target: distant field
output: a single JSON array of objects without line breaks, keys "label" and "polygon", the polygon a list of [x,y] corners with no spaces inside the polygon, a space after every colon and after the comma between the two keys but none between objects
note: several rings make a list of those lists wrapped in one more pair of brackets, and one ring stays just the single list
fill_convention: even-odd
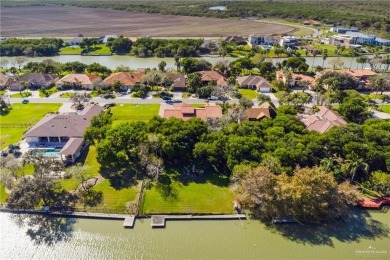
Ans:
[{"label": "distant field", "polygon": [[32,125],[39,121],[41,118],[49,112],[55,112],[59,110],[60,104],[23,104],[13,104],[11,109],[9,113],[0,114],[0,149],[4,148],[10,144],[18,142],[22,138],[23,134],[27,129],[27,127],[18,125],[19,124],[30,124]]},{"label": "distant field", "polygon": [[113,34],[138,37],[141,36],[176,36],[199,37],[217,37],[235,34],[243,35],[256,34],[273,34],[292,33],[297,29],[288,25],[253,22],[255,21],[182,16],[165,15],[140,13],[93,8],[83,8],[63,6],[32,6],[30,7],[9,7],[1,8],[1,26],[2,36],[21,36],[28,37],[45,36],[50,37],[57,36],[76,36],[81,33],[86,36],[99,36],[107,34]]}]

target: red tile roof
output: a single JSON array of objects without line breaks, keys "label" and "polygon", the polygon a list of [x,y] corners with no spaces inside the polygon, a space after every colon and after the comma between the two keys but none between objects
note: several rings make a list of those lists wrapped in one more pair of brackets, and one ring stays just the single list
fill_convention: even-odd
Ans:
[{"label": "red tile roof", "polygon": [[316,131],[320,133],[324,133],[328,131],[331,127],[345,125],[348,123],[342,118],[333,111],[323,106],[319,106],[320,111],[313,115],[303,114],[299,114],[298,116],[302,122],[306,125],[306,129],[310,130],[311,131]]},{"label": "red tile roof", "polygon": [[79,83],[83,85],[91,85],[96,80],[101,78],[97,75],[81,74],[70,74],[65,76],[55,83],[58,83],[56,84],[71,83]]},{"label": "red tile roof", "polygon": [[144,74],[145,73],[138,73],[140,72],[135,73],[131,72],[118,72],[112,74],[104,80],[104,83],[108,85],[110,85],[114,83],[115,81],[119,81],[126,86],[132,86],[138,83],[140,83]]},{"label": "red tile roof", "polygon": [[197,72],[201,74],[201,80],[204,82],[216,81],[217,83],[217,85],[227,85],[228,81],[227,80],[227,76],[224,74],[217,71],[200,71],[202,72]]},{"label": "red tile roof", "polygon": [[222,109],[219,105],[211,106],[213,105],[208,105],[203,108],[195,108],[188,104],[184,103],[176,104],[172,106],[163,104],[160,108],[160,112],[159,115],[165,118],[175,117],[184,120],[188,120],[192,118],[199,118],[203,120],[207,120],[209,118],[218,118],[222,117]]},{"label": "red tile roof", "polygon": [[246,110],[246,118],[249,120],[257,120],[261,119],[265,117],[269,118],[273,118],[276,116],[276,112],[275,109],[270,103],[266,102],[259,107],[256,107],[250,108]]}]

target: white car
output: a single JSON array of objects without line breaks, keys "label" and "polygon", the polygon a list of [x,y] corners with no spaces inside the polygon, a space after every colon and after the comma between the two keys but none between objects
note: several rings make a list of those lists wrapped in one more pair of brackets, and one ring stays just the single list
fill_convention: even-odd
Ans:
[{"label": "white car", "polygon": [[219,98],[215,96],[211,96],[210,95],[209,100],[218,100]]}]

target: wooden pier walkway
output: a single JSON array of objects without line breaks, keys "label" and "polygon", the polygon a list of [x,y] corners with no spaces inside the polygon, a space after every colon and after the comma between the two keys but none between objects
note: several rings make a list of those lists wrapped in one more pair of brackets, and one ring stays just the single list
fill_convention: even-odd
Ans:
[{"label": "wooden pier walkway", "polygon": [[152,215],[151,220],[151,226],[154,227],[165,227],[166,220],[229,220],[246,219],[246,215],[244,214],[232,214],[230,215]]},{"label": "wooden pier walkway", "polygon": [[133,215],[126,217],[124,221],[123,226],[126,228],[133,228],[135,220],[135,216]]}]

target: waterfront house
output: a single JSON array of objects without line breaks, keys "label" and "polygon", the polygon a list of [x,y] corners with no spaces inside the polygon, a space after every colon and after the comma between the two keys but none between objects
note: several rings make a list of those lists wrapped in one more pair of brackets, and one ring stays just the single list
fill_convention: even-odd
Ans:
[{"label": "waterfront house", "polygon": [[316,131],[320,133],[324,133],[330,130],[332,127],[346,125],[347,123],[343,118],[330,109],[324,106],[318,106],[319,110],[317,113],[313,114],[298,114],[298,118],[305,124],[306,128],[310,131]]},{"label": "waterfront house", "polygon": [[173,73],[169,72],[165,75],[168,80],[166,83],[167,86],[171,88],[172,91],[184,91],[186,87],[186,79],[184,75],[179,73]]},{"label": "waterfront house", "polygon": [[322,72],[322,73],[332,71],[339,73],[345,73],[350,75],[356,79],[358,81],[359,85],[357,88],[357,89],[361,89],[365,87],[369,84],[370,79],[377,75],[377,73],[371,70],[367,69],[345,69],[339,70],[327,69]]},{"label": "waterfront house", "polygon": [[82,42],[83,38],[84,37],[75,37],[71,39],[64,44],[67,46],[77,46]]},{"label": "waterfront house", "polygon": [[266,102],[264,103],[258,107],[253,107],[246,110],[246,119],[250,121],[259,121],[264,118],[266,118],[270,119],[275,118],[277,114],[274,106],[268,102]]},{"label": "waterfront house", "polygon": [[248,41],[250,46],[265,45],[272,45],[275,43],[275,39],[271,36],[265,35],[267,36],[261,35],[250,35]]},{"label": "waterfront house", "polygon": [[276,74],[276,79],[277,81],[281,81],[286,85],[290,87],[293,87],[300,86],[300,82],[305,81],[309,83],[309,89],[316,84],[316,80],[314,77],[302,74],[296,73],[286,73],[283,71],[277,71]]},{"label": "waterfront house", "polygon": [[216,71],[201,71],[196,73],[199,73],[201,76],[201,80],[203,85],[207,85],[211,82],[213,81],[217,83],[216,84],[221,86],[225,86],[228,84],[228,80],[226,75],[220,72]]},{"label": "waterfront house", "polygon": [[103,36],[97,39],[99,40],[96,40],[100,43],[101,43],[105,45],[107,45],[107,44],[110,38],[111,39],[115,39],[119,37],[116,35],[105,35]]},{"label": "waterfront house", "polygon": [[224,40],[224,42],[230,43],[234,43],[238,45],[245,45],[247,42],[245,38],[241,36],[237,36],[233,35],[235,36],[227,36]]},{"label": "waterfront house", "polygon": [[280,39],[279,44],[282,47],[296,47],[300,45],[300,43],[296,38],[295,36],[284,36]]},{"label": "waterfront house", "polygon": [[354,27],[349,28],[341,27],[332,27],[330,30],[330,32],[336,32],[334,33],[344,34],[348,32],[359,32],[359,29],[358,29]]},{"label": "waterfront house", "polygon": [[217,119],[222,117],[222,108],[218,105],[207,105],[203,108],[199,107],[194,107],[189,104],[183,103],[178,103],[171,105],[165,104],[161,104],[159,113],[160,117],[169,118],[173,117],[181,119],[185,121],[194,118],[198,118],[205,121],[209,119]]},{"label": "waterfront house", "polygon": [[22,77],[19,81],[22,82],[26,83],[30,89],[44,88],[48,88],[54,85],[56,81],[60,78],[56,75],[43,73],[31,73]]},{"label": "waterfront house", "polygon": [[236,81],[238,85],[240,88],[244,88],[253,89],[259,92],[271,92],[273,86],[262,77],[260,76],[250,75],[248,76],[237,77]]},{"label": "waterfront house", "polygon": [[65,76],[56,82],[58,88],[60,89],[66,87],[79,88],[91,90],[94,89],[102,87],[98,84],[102,81],[100,77],[96,75],[80,74],[70,74]]},{"label": "waterfront house", "polygon": [[86,106],[81,112],[71,112],[60,114],[52,114],[50,113],[46,115],[37,123],[24,134],[26,141],[30,147],[38,147],[43,148],[54,147],[61,149],[59,153],[62,159],[73,163],[80,154],[81,148],[84,143],[83,135],[85,130],[90,124],[91,119],[103,111],[102,107],[98,105]]},{"label": "waterfront house", "polygon": [[118,72],[112,74],[106,78],[102,83],[106,86],[110,86],[116,81],[117,81],[121,82],[124,86],[122,90],[125,91],[136,84],[138,84],[142,82],[142,78],[145,74],[146,73],[138,72]]}]

